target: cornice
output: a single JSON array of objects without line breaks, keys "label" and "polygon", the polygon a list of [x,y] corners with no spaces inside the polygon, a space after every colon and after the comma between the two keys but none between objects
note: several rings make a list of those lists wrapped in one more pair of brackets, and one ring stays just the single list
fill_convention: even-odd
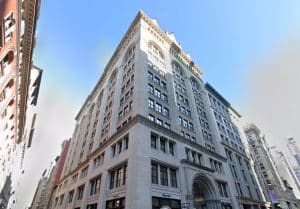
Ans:
[{"label": "cornice", "polygon": [[[59,184],[65,180],[67,178],[72,175],[73,175],[88,164],[93,158],[102,153],[105,149],[106,148],[111,145],[118,139],[125,134],[127,134],[130,128],[137,124],[141,124],[161,133],[168,137],[169,137],[173,140],[175,140],[183,143],[200,151],[205,154],[212,156],[221,161],[226,162],[227,160],[226,158],[219,154],[207,149],[203,146],[194,142],[186,140],[185,138],[173,131],[165,128],[148,120],[147,118],[141,115],[136,115],[125,125],[121,128],[106,141],[98,148],[91,152],[84,161],[77,165],[77,167],[71,171],[59,181],[58,185]],[[201,165],[201,169],[207,169],[206,167],[202,166]],[[185,161],[181,161],[184,162],[185,164]]]},{"label": "cornice", "polygon": [[78,119],[84,109],[85,106],[88,105],[90,100],[97,91],[99,87],[103,84],[104,80],[108,74],[109,72],[116,63],[124,50],[125,50],[128,44],[128,40],[136,28],[141,19],[142,20],[145,21],[150,27],[164,39],[177,54],[181,59],[185,61],[187,66],[199,77],[202,75],[202,71],[195,64],[180,48],[172,39],[154,23],[152,19],[147,16],[144,12],[140,10],[137,14],[126,33],[125,34],[121,40],[119,44],[104,69],[104,71],[101,76],[97,83],[87,98],[84,102],[81,108],[75,117],[75,120],[79,120]]}]

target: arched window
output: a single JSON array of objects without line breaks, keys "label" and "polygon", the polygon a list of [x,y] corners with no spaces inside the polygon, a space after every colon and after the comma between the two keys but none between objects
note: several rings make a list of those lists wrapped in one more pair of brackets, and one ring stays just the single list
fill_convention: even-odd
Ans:
[{"label": "arched window", "polygon": [[150,51],[152,54],[154,56],[160,59],[164,60],[164,55],[161,48],[154,42],[153,41],[149,41],[148,44],[148,48],[149,46]]}]

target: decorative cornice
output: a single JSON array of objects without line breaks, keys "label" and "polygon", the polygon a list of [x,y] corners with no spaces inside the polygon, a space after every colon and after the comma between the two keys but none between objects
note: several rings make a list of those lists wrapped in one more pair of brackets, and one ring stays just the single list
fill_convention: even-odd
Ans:
[{"label": "decorative cornice", "polygon": [[[27,100],[28,98],[28,91],[30,83],[30,73],[32,66],[32,60],[33,50],[35,42],[35,35],[36,25],[38,14],[40,4],[40,0],[27,0],[22,3],[27,5],[20,5],[25,7],[26,12],[24,11],[26,16],[24,17],[25,21],[25,28],[23,40],[22,39],[23,54],[20,67],[18,67],[18,73],[20,76],[20,82],[18,88],[19,93],[18,104],[19,110],[17,115],[18,127],[17,139],[17,143],[21,143],[26,119]],[[22,16],[21,11],[19,11],[19,15]],[[19,22],[19,27],[21,25]],[[20,21],[21,23],[21,18]]]},{"label": "decorative cornice", "polygon": [[198,68],[195,64],[180,48],[170,37],[155,24],[152,19],[147,16],[144,12],[140,10],[134,19],[129,28],[121,40],[121,41],[114,52],[112,56],[105,67],[103,72],[100,78],[95,86],[84,102],[81,108],[77,114],[74,120],[78,120],[80,116],[86,105],[88,105],[89,101],[97,91],[97,89],[101,86],[104,81],[105,77],[109,74],[108,73],[118,60],[121,54],[128,44],[127,41],[130,37],[132,33],[136,28],[141,19],[142,20],[143,20],[170,45],[171,49],[174,49],[178,55],[179,56],[186,62],[186,65],[190,67],[194,73],[198,76],[202,74],[202,72],[199,67]]},{"label": "decorative cornice", "polygon": [[[219,154],[211,151],[207,149],[203,146],[194,142],[186,140],[185,138],[173,131],[165,128],[148,120],[147,118],[141,115],[136,115],[125,125],[122,127],[106,141],[98,148],[89,154],[85,160],[79,164],[76,168],[71,171],[59,181],[60,183],[70,176],[75,174],[78,171],[89,163],[91,159],[92,159],[103,152],[106,148],[115,142],[115,141],[128,132],[131,127],[138,123],[144,125],[157,131],[171,138],[173,139],[171,140],[176,140],[195,148],[204,153],[214,157],[219,160],[226,162],[227,160],[226,158]],[[207,167],[201,166],[202,169],[207,169]]]}]

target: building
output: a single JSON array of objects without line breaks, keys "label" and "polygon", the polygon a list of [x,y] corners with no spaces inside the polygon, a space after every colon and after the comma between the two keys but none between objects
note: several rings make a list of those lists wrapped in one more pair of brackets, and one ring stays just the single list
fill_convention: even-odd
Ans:
[{"label": "building", "polygon": [[1,192],[0,193],[0,209],[4,209],[7,208],[8,202],[9,200],[12,187],[11,186],[11,176],[8,176],[5,181],[4,185]]},{"label": "building", "polygon": [[174,36],[161,30],[156,21],[149,18],[143,12],[139,12],[121,41],[92,92],[87,98],[76,117],[76,126],[71,141],[70,147],[58,186],[54,193],[51,208],[94,209],[98,208],[115,209],[203,208],[234,209],[265,208],[264,197],[260,190],[251,166],[251,160],[247,153],[241,139],[243,136],[237,121],[240,116],[222,96],[210,85],[203,82],[201,71],[188,54],[184,53]]},{"label": "building", "polygon": [[294,170],[296,176],[297,176],[299,183],[300,181],[300,149],[297,145],[295,139],[291,137],[292,138],[288,138],[288,140],[287,147],[289,152],[287,157],[289,160],[291,164],[293,170]]},{"label": "building", "polygon": [[286,162],[284,162],[281,155],[277,155],[278,153],[272,155],[271,151],[266,142],[264,137],[261,136],[260,131],[254,124],[251,124],[245,128],[245,132],[247,136],[250,150],[255,164],[255,169],[264,191],[266,197],[272,204],[272,208],[279,208],[290,209],[299,207],[299,201],[295,196],[293,189],[287,180],[288,176],[288,168]]},{"label": "building", "polygon": [[46,189],[47,184],[49,179],[48,178],[47,176],[42,176],[38,183],[38,185],[34,195],[32,203],[30,207],[30,209],[38,209],[42,208],[39,206],[44,203],[42,202],[43,198],[43,195]]},{"label": "building", "polygon": [[59,181],[64,163],[65,163],[66,155],[68,151],[70,143],[70,140],[64,140],[62,144],[62,150],[60,154],[55,160],[55,164],[54,166],[50,166],[49,172],[47,175],[43,175],[38,185],[34,196],[31,204],[30,209],[49,209],[48,205],[49,205],[52,199],[53,192],[56,190],[58,181]]},{"label": "building", "polygon": [[1,20],[0,29],[0,162],[1,166],[0,175],[0,192],[4,186],[7,176],[11,176],[12,186],[12,192],[14,192],[14,186],[16,183],[18,174],[14,170],[20,171],[20,167],[24,153],[23,149],[26,138],[25,136],[27,110],[30,109],[30,100],[32,97],[29,93],[31,84],[32,72],[34,68],[32,64],[32,56],[35,43],[35,29],[38,16],[40,0],[0,0],[0,16]]}]

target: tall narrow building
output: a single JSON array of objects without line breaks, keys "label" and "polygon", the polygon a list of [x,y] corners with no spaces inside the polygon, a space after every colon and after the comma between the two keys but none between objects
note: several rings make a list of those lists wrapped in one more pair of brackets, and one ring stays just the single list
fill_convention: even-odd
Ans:
[{"label": "tall narrow building", "polygon": [[22,162],[26,148],[30,143],[30,137],[28,137],[30,130],[27,129],[35,119],[34,113],[31,111],[35,105],[31,103],[33,98],[38,96],[30,90],[40,85],[33,86],[32,79],[34,80],[35,71],[37,68],[33,66],[32,61],[33,50],[35,45],[35,30],[38,17],[40,0],[0,0],[0,192],[5,189],[6,180],[9,175],[11,178],[12,193],[14,193],[21,170]]},{"label": "tall narrow building", "polygon": [[240,116],[222,96],[211,85],[203,83],[202,72],[188,54],[184,53],[174,36],[161,30],[156,21],[139,12],[109,61],[101,77],[76,116],[76,125],[64,168],[50,208],[101,209],[151,209],[170,208],[174,209],[185,208],[228,209],[250,209],[265,208],[264,198],[251,167],[252,163],[245,149],[237,120]]},{"label": "tall narrow building", "polygon": [[[276,153],[272,155],[271,151],[266,142],[264,137],[261,136],[260,131],[254,124],[250,124],[250,125],[246,127],[245,132],[247,136],[249,145],[253,159],[255,163],[255,169],[260,181],[263,188],[264,193],[267,198],[272,204],[272,208],[278,208],[291,209],[299,207],[299,201],[296,197],[294,193],[293,189],[288,181],[289,173],[288,169],[288,165],[282,158],[283,156]],[[294,190],[298,190],[297,186]]]}]

